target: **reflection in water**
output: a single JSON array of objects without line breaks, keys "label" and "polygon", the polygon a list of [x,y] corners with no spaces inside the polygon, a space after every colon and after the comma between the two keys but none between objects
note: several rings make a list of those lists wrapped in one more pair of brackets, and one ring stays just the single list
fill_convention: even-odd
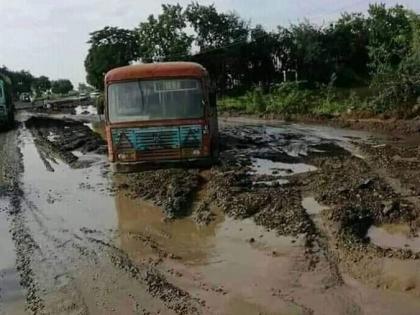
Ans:
[{"label": "reflection in water", "polygon": [[121,234],[121,245],[124,250],[140,258],[155,253],[150,246],[144,246],[144,242],[145,238],[150,237],[156,242],[160,248],[182,258],[186,262],[193,264],[202,262],[206,260],[206,256],[212,246],[213,246],[211,241],[215,234],[216,222],[207,227],[202,228],[197,225],[190,219],[182,219],[173,221],[165,222],[165,218],[160,208],[154,206],[146,201],[136,200],[129,197],[123,191],[119,191],[115,197],[118,214],[119,226]]},{"label": "reflection in water", "polygon": [[95,106],[91,105],[83,106],[85,105],[80,105],[74,108],[76,115],[93,115],[97,114],[97,110]]},{"label": "reflection in water", "polygon": [[106,140],[105,123],[105,121],[101,120],[99,121],[95,121],[91,123],[86,123],[85,125],[87,126],[102,137],[105,141]]},{"label": "reflection in water", "polygon": [[252,170],[254,172],[258,175],[271,175],[288,176],[301,173],[309,172],[317,170],[317,168],[313,166],[301,163],[288,163],[276,162],[266,159],[255,158],[257,159],[253,159]]},{"label": "reflection in water", "polygon": [[[147,202],[132,199],[120,190],[114,198],[118,214],[118,224],[120,232],[120,247],[136,261],[144,261],[157,255],[161,250],[180,259],[164,259],[162,266],[163,270],[175,270],[183,276],[171,278],[171,282],[189,292],[193,292],[205,300],[207,305],[220,314],[260,314],[295,314],[296,306],[279,299],[272,299],[272,289],[278,287],[290,276],[290,270],[295,264],[294,257],[302,251],[303,239],[279,236],[274,232],[256,225],[252,219],[236,220],[224,216],[221,212],[216,210],[216,220],[208,226],[198,226],[189,218],[171,221],[165,221],[161,210]],[[210,288],[222,288],[227,291],[226,295],[215,292]]]}]

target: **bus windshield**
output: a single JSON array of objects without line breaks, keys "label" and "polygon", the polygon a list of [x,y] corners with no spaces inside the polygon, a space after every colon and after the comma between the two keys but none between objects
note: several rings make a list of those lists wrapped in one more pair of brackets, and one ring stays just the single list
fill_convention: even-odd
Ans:
[{"label": "bus windshield", "polygon": [[202,118],[204,114],[204,102],[203,93],[200,80],[194,79],[164,79],[162,80],[145,80],[117,83],[111,84],[108,88],[108,101],[109,121],[114,122],[140,121],[151,120],[180,119]]}]

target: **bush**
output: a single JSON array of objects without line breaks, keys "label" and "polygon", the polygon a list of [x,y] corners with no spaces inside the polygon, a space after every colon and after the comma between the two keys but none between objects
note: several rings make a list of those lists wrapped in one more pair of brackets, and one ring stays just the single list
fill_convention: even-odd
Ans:
[{"label": "bush", "polygon": [[420,57],[413,56],[403,61],[399,66],[397,70],[391,70],[377,75],[374,80],[373,86],[377,88],[378,92],[372,103],[375,112],[380,113],[389,111],[407,113],[417,102],[417,100],[420,95]]},{"label": "bush", "polygon": [[312,94],[311,90],[301,89],[298,82],[293,82],[291,83],[284,83],[280,85],[277,89],[272,92],[271,97],[270,104],[268,108],[269,111],[275,113],[288,115],[295,114],[305,114],[309,112],[311,107],[311,102]]}]

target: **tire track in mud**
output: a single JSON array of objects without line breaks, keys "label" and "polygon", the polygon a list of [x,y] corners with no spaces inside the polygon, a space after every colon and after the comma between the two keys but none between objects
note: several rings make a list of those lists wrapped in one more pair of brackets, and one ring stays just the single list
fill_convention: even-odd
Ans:
[{"label": "tire track in mud", "polygon": [[[32,314],[57,314],[78,309],[81,314],[88,314],[86,305],[77,289],[69,282],[66,286],[69,292],[73,292],[70,296],[77,296],[77,301],[66,298],[66,302],[57,309],[47,303],[45,294],[54,287],[44,285],[49,281],[55,284],[59,280],[57,275],[64,274],[68,272],[64,264],[55,260],[56,249],[63,246],[62,242],[51,234],[42,222],[47,218],[41,217],[42,213],[31,201],[26,198],[23,190],[22,175],[24,171],[23,155],[20,146],[24,145],[22,139],[26,136],[25,130],[20,128],[8,136],[8,141],[4,148],[9,153],[4,161],[5,168],[9,170],[7,175],[10,206],[6,209],[10,222],[10,234],[15,247],[16,255],[16,266],[20,279],[20,285],[26,290],[26,310]],[[33,230],[29,226],[29,222],[34,222],[41,233]],[[72,247],[86,254],[83,248],[71,242]],[[46,237],[44,239],[34,239],[33,235]],[[50,243],[54,244],[52,249]]]},{"label": "tire track in mud", "polygon": [[35,251],[39,251],[40,247],[34,240],[31,235],[25,222],[25,217],[22,208],[23,191],[21,187],[20,177],[23,172],[23,163],[22,154],[19,147],[20,143],[20,129],[12,131],[5,135],[6,139],[2,149],[3,161],[3,180],[7,183],[8,197],[10,201],[10,206],[6,209],[10,222],[10,234],[15,246],[16,254],[16,268],[20,277],[20,284],[26,291],[26,307],[29,312],[33,314],[39,314],[44,308],[44,302],[40,296],[40,289],[35,279],[34,272],[31,265],[32,262],[31,257]]},{"label": "tire track in mud", "polygon": [[[72,296],[68,294],[64,297],[73,310],[76,306],[81,310],[81,314],[88,314],[88,308],[84,302],[82,292],[73,284],[75,275],[76,279],[80,274],[73,268],[68,268],[69,264],[78,266],[91,264],[105,266],[107,262],[101,261],[99,257],[109,253],[109,247],[101,246],[88,246],[93,244],[88,238],[84,237],[86,233],[81,229],[82,235],[63,228],[56,231],[45,225],[45,220],[49,224],[61,226],[64,222],[55,222],[59,217],[55,218],[47,217],[37,205],[27,197],[22,189],[21,177],[23,170],[22,152],[16,147],[19,152],[19,172],[14,176],[16,188],[15,204],[19,211],[12,213],[15,221],[21,225],[21,229],[15,229],[16,235],[24,235],[23,242],[20,238],[14,240],[22,259],[27,259],[24,263],[27,269],[21,273],[29,276],[26,287],[31,292],[27,294],[28,304],[33,314],[56,314],[66,312],[66,308],[57,309],[50,303],[51,297],[43,295],[52,288],[56,289],[57,281],[67,280],[65,287],[69,291],[75,291],[76,300],[71,300]],[[124,252],[113,246],[109,261],[116,269],[114,275],[122,271],[139,282],[141,286],[145,286],[149,294],[162,302],[164,306],[178,314],[199,314],[199,304],[186,292],[169,283],[156,269],[147,265],[135,266]],[[31,137],[25,129],[23,137]],[[31,266],[35,258],[36,272]],[[26,223],[29,219],[32,232]],[[42,280],[41,287],[35,278]],[[143,309],[143,313],[148,314],[149,310]],[[38,243],[42,245],[42,253],[39,248]],[[37,236],[35,241],[31,235]],[[133,269],[137,276],[133,276]],[[93,282],[88,285],[95,285]]]},{"label": "tire track in mud", "polygon": [[157,269],[150,265],[142,265],[140,266],[132,261],[126,253],[117,247],[105,241],[91,237],[86,238],[91,242],[97,244],[110,251],[108,254],[111,262],[115,267],[124,271],[130,275],[134,279],[146,285],[148,291],[152,296],[161,300],[168,309],[172,310],[177,314],[201,314],[201,307],[205,306],[205,302],[192,297],[189,293],[175,286],[166,280],[164,276],[159,273]]}]

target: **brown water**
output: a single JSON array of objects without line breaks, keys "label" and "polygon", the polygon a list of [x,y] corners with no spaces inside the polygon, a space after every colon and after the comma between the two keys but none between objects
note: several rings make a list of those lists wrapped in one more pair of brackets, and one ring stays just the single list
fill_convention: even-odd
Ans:
[{"label": "brown water", "polygon": [[[81,268],[80,255],[69,250],[61,251],[54,244],[75,244],[93,248],[86,235],[121,248],[138,265],[150,260],[159,262],[156,266],[169,282],[189,292],[192,296],[207,301],[203,314],[307,314],[311,308],[317,314],[399,314],[418,314],[420,300],[400,293],[388,292],[364,286],[353,279],[345,279],[345,284],[328,288],[331,276],[330,264],[322,256],[315,270],[307,270],[302,238],[282,237],[257,225],[251,220],[233,220],[214,208],[216,220],[208,226],[198,226],[189,218],[173,221],[165,221],[161,209],[146,201],[130,199],[124,190],[113,191],[110,184],[118,182],[118,176],[109,175],[105,156],[88,156],[94,161],[92,167],[85,169],[72,169],[58,160],[48,159],[55,172],[47,171],[29,134],[24,132],[22,152],[24,157],[25,171],[22,179],[27,213],[27,224],[46,256],[38,261],[39,267],[35,270],[45,282],[52,282],[51,288],[64,286],[74,276],[79,285],[79,289],[87,296],[93,297],[89,307],[95,309],[95,295],[107,293],[101,303],[107,304],[109,299],[120,305],[127,307],[128,294],[140,290],[130,278],[109,266],[93,265],[93,270]],[[406,263],[387,261],[380,265],[382,280],[387,276],[387,282],[410,289],[417,286],[419,270],[415,262]],[[324,208],[310,195],[302,200],[302,206],[314,217]],[[154,310],[155,301],[142,290],[142,297]],[[305,165],[290,172],[313,171],[313,167]],[[99,259],[108,260],[107,252],[96,249]],[[66,276],[73,269],[77,269],[81,276],[71,273],[71,277]],[[53,289],[48,292],[53,301],[57,291]],[[12,260],[0,266],[5,270]],[[95,281],[84,281],[94,276]],[[275,166],[286,169],[289,165]],[[264,169],[271,172],[271,165]],[[114,313],[110,307],[109,314]]]},{"label": "brown water", "polygon": [[310,196],[307,197],[304,197],[302,200],[302,205],[309,215],[317,215],[323,211],[324,210],[329,208],[318,203],[314,197]]},{"label": "brown water", "polygon": [[105,122],[106,121],[101,120],[99,121],[94,121],[90,123],[87,123],[85,124],[95,132],[101,136],[102,138],[106,140]]},{"label": "brown water", "polygon": [[409,249],[415,252],[420,252],[420,237],[418,236],[414,237],[410,235],[410,227],[406,224],[385,224],[381,226],[372,226],[368,231],[367,235],[372,243],[380,247],[386,248],[401,249]]},{"label": "brown water", "polygon": [[15,267],[16,260],[15,247],[13,242],[8,232],[11,224],[4,209],[11,206],[6,202],[1,200],[0,205],[0,249],[1,253],[0,266],[0,314],[15,314],[13,315],[25,314],[25,293],[20,286],[19,281],[20,281],[19,276]]},{"label": "brown water", "polygon": [[257,159],[253,159],[252,169],[251,171],[258,175],[272,175],[285,176],[289,176],[301,173],[309,172],[317,170],[317,168],[313,166],[302,163],[288,163],[276,162],[266,159],[255,158]]},{"label": "brown water", "polygon": [[[59,239],[62,244],[72,240],[85,245],[83,231],[88,230],[93,237],[112,242],[125,251],[135,261],[139,263],[145,262],[149,258],[156,259],[160,252],[166,252],[181,259],[165,259],[160,268],[172,282],[207,301],[207,305],[215,313],[229,314],[241,310],[243,314],[300,314],[300,308],[292,303],[272,298],[272,289],[289,276],[287,271],[293,266],[293,257],[303,252],[302,240],[288,237],[278,237],[274,231],[267,231],[254,223],[251,219],[239,221],[229,218],[218,212],[215,222],[208,226],[200,227],[190,219],[185,219],[166,222],[162,210],[145,201],[131,199],[121,190],[114,196],[110,195],[107,189],[112,180],[119,179],[103,177],[105,157],[89,157],[97,160],[92,167],[85,169],[73,169],[59,160],[49,159],[53,172],[48,171],[39,157],[39,153],[30,136],[26,134],[22,149],[24,159],[25,171],[23,177],[25,195],[28,201],[28,225],[38,243]],[[73,267],[66,264],[66,260],[71,261],[78,258],[69,256],[60,258],[55,267],[55,273],[64,273]],[[48,271],[44,270],[44,281],[54,282],[50,277]],[[44,251],[54,251],[54,245],[45,245]],[[173,276],[172,270],[176,270],[183,277]],[[150,239],[155,246],[151,246],[146,239]]]},{"label": "brown water", "polygon": [[[177,261],[165,261],[166,268],[175,270],[183,276],[172,279],[178,284],[197,294],[208,302],[209,307],[218,309],[224,314],[241,310],[246,314],[294,314],[299,308],[280,299],[272,300],[272,289],[282,282],[282,278],[287,276],[287,270],[293,265],[291,258],[302,251],[302,239],[297,239],[277,236],[274,231],[267,231],[249,219],[240,221],[229,218],[220,213],[212,224],[203,227],[197,226],[191,219],[184,219],[171,222],[165,222],[161,210],[144,201],[138,202],[127,197],[122,192],[116,195],[116,204],[118,213],[119,229],[122,234],[120,238],[120,246],[139,262],[149,256],[153,256],[153,249],[145,245],[143,241],[129,236],[134,233],[152,237],[157,243],[159,248],[181,258]],[[287,313],[279,312],[281,309]]]}]

